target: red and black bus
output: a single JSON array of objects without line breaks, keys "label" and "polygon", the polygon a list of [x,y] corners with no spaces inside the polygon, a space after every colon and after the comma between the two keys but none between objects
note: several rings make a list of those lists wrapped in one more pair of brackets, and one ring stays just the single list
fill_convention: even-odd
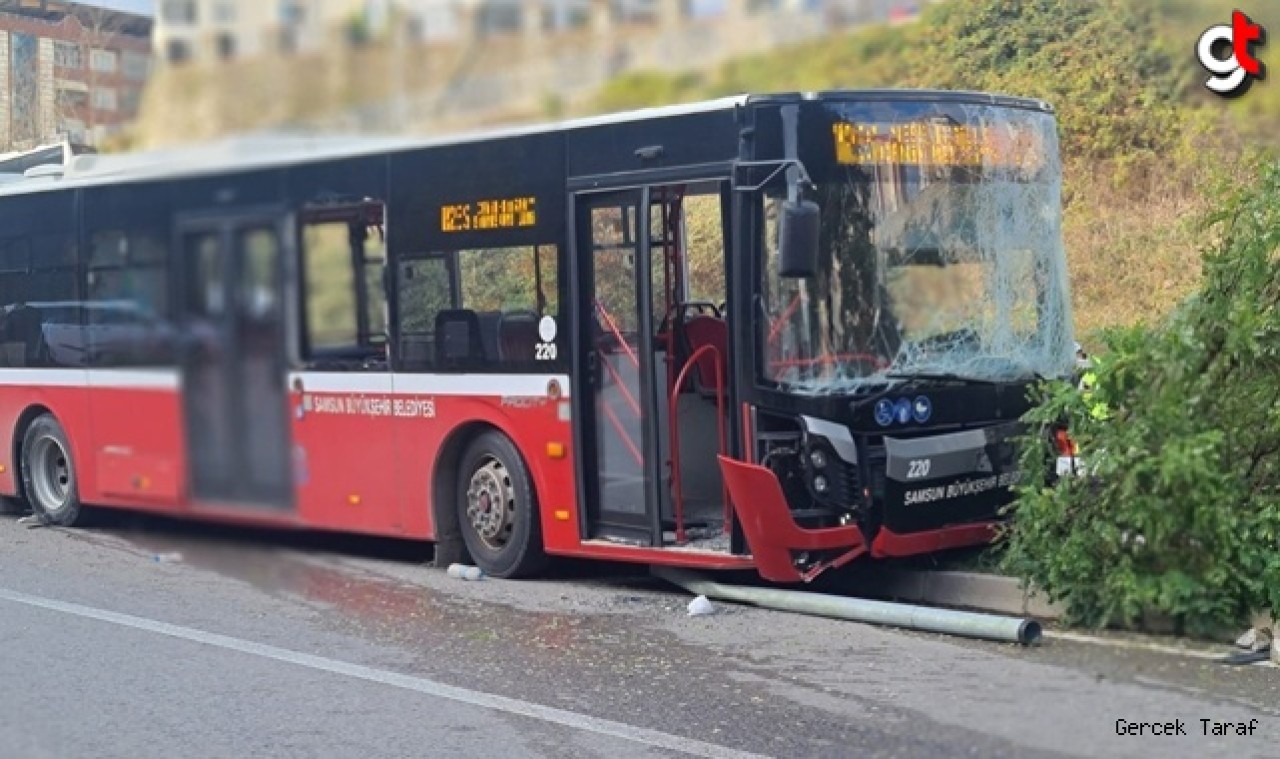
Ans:
[{"label": "red and black bus", "polygon": [[493,576],[527,576],[555,555],[756,571],[771,581],[803,580],[860,556],[904,556],[987,541],[1020,475],[1013,444],[1030,382],[1072,370],[1071,323],[1060,229],[1060,168],[1053,111],[1039,101],[972,93],[851,91],[741,97],[517,130],[426,141],[265,137],[149,154],[75,157],[61,173],[45,168],[0,184],[0,490],[56,524],[74,524],[83,505],[153,511],[180,517],[435,540],[442,557],[467,555]]}]

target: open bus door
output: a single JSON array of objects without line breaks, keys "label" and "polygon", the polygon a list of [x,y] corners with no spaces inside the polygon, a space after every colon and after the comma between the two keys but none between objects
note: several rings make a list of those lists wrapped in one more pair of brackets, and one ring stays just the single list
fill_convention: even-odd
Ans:
[{"label": "open bus door", "polygon": [[577,254],[573,257],[579,267],[578,311],[581,315],[582,350],[576,352],[583,391],[574,393],[578,403],[585,507],[584,537],[608,537],[657,547],[662,537],[659,510],[661,471],[659,466],[656,370],[654,365],[650,231],[647,220],[650,203],[649,189],[577,195],[575,209]]},{"label": "open bus door", "polygon": [[[582,392],[575,392],[582,464],[585,536],[647,546],[678,545],[716,551],[729,551],[731,522],[715,456],[728,451],[728,332],[721,305],[703,300],[708,282],[700,280],[698,293],[690,292],[684,221],[690,199],[702,225],[720,227],[723,201],[720,182],[712,181],[577,195],[575,205],[579,311],[582,317],[577,371]],[[724,298],[724,237],[699,231],[706,265],[719,263],[702,278],[716,280],[720,298]],[[692,187],[697,198],[685,195]]]},{"label": "open bus door", "polygon": [[195,501],[285,510],[293,507],[289,425],[286,392],[286,268],[291,226],[285,213],[264,212],[180,218],[176,231],[181,263],[180,323],[183,331],[181,370],[189,487]]}]

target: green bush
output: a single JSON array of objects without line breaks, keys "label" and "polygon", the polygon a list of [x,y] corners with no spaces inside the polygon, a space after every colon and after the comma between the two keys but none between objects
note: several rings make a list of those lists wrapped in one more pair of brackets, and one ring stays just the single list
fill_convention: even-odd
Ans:
[{"label": "green bush", "polygon": [[1055,488],[1032,483],[1021,489],[1004,565],[1066,605],[1071,620],[1090,624],[1131,623],[1149,609],[1169,614],[1191,632],[1244,621],[1250,612],[1263,608],[1280,609],[1280,163],[1262,163],[1252,186],[1230,192],[1204,232],[1218,240],[1203,256],[1203,286],[1160,326],[1115,329],[1105,335],[1107,350],[1096,365],[1096,388],[1091,392],[1060,385],[1042,387],[1039,405],[1027,417],[1035,430],[1024,449],[1025,471],[1036,471],[1053,451],[1039,431],[1065,418],[1089,468],[1088,476],[1064,479]]},{"label": "green bush", "polygon": [[924,35],[930,53],[919,57],[923,71],[915,76],[917,83],[947,88],[977,89],[1043,98],[1058,108],[1065,158],[1070,161],[1130,163],[1165,153],[1179,143],[1186,124],[1185,113],[1177,98],[1178,68],[1173,58],[1152,41],[1157,33],[1151,3],[1134,0],[1103,4],[1090,0],[1028,0],[1015,4],[997,0],[977,0],[973,2],[939,4],[927,18]]},{"label": "green bush", "polygon": [[703,81],[698,73],[671,74],[649,71],[637,71],[620,75],[606,84],[596,96],[593,110],[606,111],[620,111],[640,108],[661,106],[696,99]]}]

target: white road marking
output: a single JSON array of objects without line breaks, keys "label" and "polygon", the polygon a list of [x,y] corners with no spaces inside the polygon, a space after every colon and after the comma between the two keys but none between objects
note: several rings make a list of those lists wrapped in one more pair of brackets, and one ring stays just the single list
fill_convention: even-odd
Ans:
[{"label": "white road marking", "polygon": [[295,651],[155,620],[37,596],[0,588],[0,600],[70,615],[198,643],[214,647],[412,691],[430,696],[539,720],[583,731],[621,739],[647,746],[699,757],[734,759],[755,759],[761,756],[670,734],[521,700],[448,685],[427,679]]}]

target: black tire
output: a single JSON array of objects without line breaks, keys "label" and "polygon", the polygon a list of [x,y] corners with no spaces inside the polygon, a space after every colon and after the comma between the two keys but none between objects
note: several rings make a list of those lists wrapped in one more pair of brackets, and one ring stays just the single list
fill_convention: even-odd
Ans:
[{"label": "black tire", "polygon": [[539,573],[546,565],[547,558],[543,547],[537,500],[527,468],[514,444],[502,433],[490,430],[481,434],[468,445],[459,463],[458,491],[456,501],[460,530],[472,560],[485,574],[502,578],[525,577]]},{"label": "black tire", "polygon": [[34,513],[45,523],[69,527],[80,521],[82,512],[74,463],[71,454],[71,447],[64,431],[54,416],[45,413],[33,421],[27,429],[22,442],[21,471],[24,497]]}]

